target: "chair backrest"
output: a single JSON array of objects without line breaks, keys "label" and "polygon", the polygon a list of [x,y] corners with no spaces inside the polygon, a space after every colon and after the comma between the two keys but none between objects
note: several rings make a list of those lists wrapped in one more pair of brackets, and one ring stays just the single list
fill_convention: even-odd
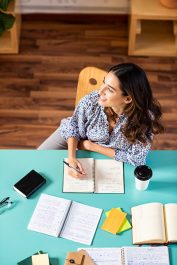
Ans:
[{"label": "chair backrest", "polygon": [[107,72],[101,69],[94,67],[87,67],[82,70],[81,71],[79,75],[78,84],[77,89],[75,106],[77,105],[81,98],[93,91],[96,90],[98,90],[101,85],[102,85],[104,77],[106,76]]}]

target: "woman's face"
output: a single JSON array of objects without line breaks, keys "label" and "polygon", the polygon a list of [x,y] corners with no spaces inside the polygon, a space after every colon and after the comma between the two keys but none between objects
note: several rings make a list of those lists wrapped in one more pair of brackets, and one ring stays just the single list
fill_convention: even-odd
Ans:
[{"label": "woman's face", "polygon": [[109,72],[104,79],[102,84],[99,90],[99,94],[100,96],[98,102],[101,106],[106,107],[111,107],[115,109],[124,109],[124,108],[126,104],[126,99],[127,97],[122,95],[122,92],[120,88],[120,84],[118,78],[111,72]]}]

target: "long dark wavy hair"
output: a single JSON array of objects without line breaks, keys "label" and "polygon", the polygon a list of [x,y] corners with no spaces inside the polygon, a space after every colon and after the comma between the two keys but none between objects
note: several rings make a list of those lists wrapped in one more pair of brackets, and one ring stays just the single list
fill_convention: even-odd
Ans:
[{"label": "long dark wavy hair", "polygon": [[109,70],[109,72],[112,72],[118,79],[120,83],[120,87],[123,96],[131,96],[132,102],[126,105],[124,112],[127,117],[127,121],[121,130],[123,134],[129,142],[133,143],[137,140],[143,143],[147,143],[147,138],[151,143],[152,139],[152,134],[158,134],[163,132],[164,128],[160,120],[162,113],[160,105],[158,101],[153,97],[151,88],[148,80],[144,70],[137,65],[132,63],[124,63],[113,66]]}]

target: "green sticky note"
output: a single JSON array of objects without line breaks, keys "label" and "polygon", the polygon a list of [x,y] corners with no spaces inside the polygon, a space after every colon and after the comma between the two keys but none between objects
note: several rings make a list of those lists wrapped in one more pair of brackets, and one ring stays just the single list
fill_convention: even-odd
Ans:
[{"label": "green sticky note", "polygon": [[[131,225],[127,219],[126,217],[125,220],[117,232],[118,233],[120,233],[127,230],[131,228]],[[111,210],[107,211],[106,214],[105,212],[106,216],[108,216]],[[115,208],[117,209],[122,212],[121,208]]]}]

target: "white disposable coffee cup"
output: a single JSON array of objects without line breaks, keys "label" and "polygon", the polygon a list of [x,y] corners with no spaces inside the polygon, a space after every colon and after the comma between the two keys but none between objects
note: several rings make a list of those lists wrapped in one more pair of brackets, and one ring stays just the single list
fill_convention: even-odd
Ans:
[{"label": "white disposable coffee cup", "polygon": [[145,165],[141,165],[141,166],[136,167],[134,172],[135,178],[135,185],[137,190],[142,190],[142,191],[147,189],[151,178],[152,176],[152,169],[149,167]]}]

